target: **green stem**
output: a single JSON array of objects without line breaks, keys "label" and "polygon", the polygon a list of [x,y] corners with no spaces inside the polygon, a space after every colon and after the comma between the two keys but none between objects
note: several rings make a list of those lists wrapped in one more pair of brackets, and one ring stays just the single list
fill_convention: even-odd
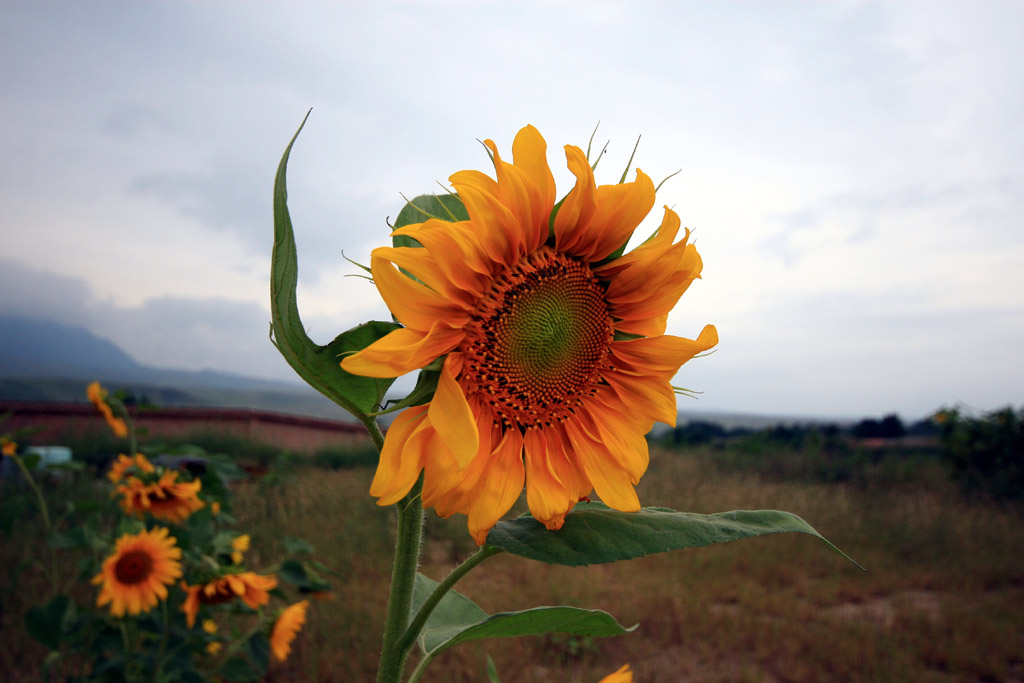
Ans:
[{"label": "green stem", "polygon": [[485,560],[505,550],[489,546],[484,546],[466,560],[450,573],[435,589],[423,604],[398,643],[400,649],[410,650],[433,611],[443,598],[462,577]]},{"label": "green stem", "polygon": [[51,523],[47,504],[40,489],[19,455],[11,455],[26,481],[34,492],[37,499],[37,503],[41,513],[46,531],[49,532],[51,528]]},{"label": "green stem", "polygon": [[408,683],[417,683],[424,673],[428,665],[430,664],[434,657],[433,653],[428,653],[420,660],[409,679]]},{"label": "green stem", "polygon": [[399,648],[399,642],[409,623],[413,594],[422,538],[423,516],[420,494],[422,487],[422,478],[403,500],[398,511],[398,530],[389,599],[384,628],[381,657],[376,683],[400,683],[409,648]]},{"label": "green stem", "polygon": [[161,600],[162,622],[161,637],[155,661],[155,665],[152,678],[153,683],[158,683],[161,677],[168,636],[169,624],[167,600]]},{"label": "green stem", "polygon": [[361,412],[352,413],[357,417],[367,430],[378,452],[382,451],[385,437],[374,417]]}]

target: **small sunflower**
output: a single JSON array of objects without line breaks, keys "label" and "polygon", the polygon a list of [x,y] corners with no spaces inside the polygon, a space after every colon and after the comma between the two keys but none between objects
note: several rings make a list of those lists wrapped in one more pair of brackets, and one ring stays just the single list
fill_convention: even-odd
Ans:
[{"label": "small sunflower", "polygon": [[94,381],[87,386],[87,395],[88,399],[102,415],[116,436],[123,438],[127,436],[127,425],[123,419],[114,416],[112,409],[106,400],[108,393],[98,382]]},{"label": "small sunflower", "polygon": [[0,437],[0,452],[4,456],[14,456],[17,451],[18,444],[12,440],[6,437]]},{"label": "small sunflower", "polygon": [[241,564],[243,557],[243,553],[249,550],[250,546],[250,536],[247,534],[242,534],[231,541],[232,551],[231,555],[233,564]]},{"label": "small sunflower", "polygon": [[115,484],[120,483],[129,473],[146,474],[151,474],[155,472],[155,468],[146,457],[143,453],[138,453],[132,457],[120,453],[117,460],[112,465],[107,475],[111,482]]},{"label": "small sunflower", "polygon": [[681,220],[668,207],[655,234],[631,252],[620,255],[626,241],[655,204],[655,186],[640,169],[633,182],[598,187],[585,153],[576,146],[565,146],[569,170],[576,176],[575,186],[558,205],[543,137],[529,125],[514,137],[512,163],[503,162],[493,141],[484,141],[493,157],[497,180],[477,171],[460,171],[450,177],[470,219],[452,223],[434,219],[398,229],[392,234],[414,239],[418,247],[379,247],[370,256],[373,279],[389,309],[404,326],[340,362],[345,371],[371,377],[394,378],[444,358],[433,401],[400,412],[389,429],[370,491],[382,506],[400,501],[424,472],[422,502],[444,516],[465,512],[470,531],[478,545],[525,488],[531,514],[551,529],[559,529],[572,506],[594,490],[607,505],[631,512],[641,507],[634,488],[649,464],[645,435],[657,420],[674,426],[678,407],[670,381],[683,363],[718,344],[716,328],[707,324],[695,341],[665,334],[668,313],[703,268],[688,231],[677,241]]},{"label": "small sunflower", "polygon": [[263,576],[250,571],[225,575],[203,584],[183,586],[186,592],[186,598],[182,606],[189,628],[194,625],[200,605],[217,605],[239,598],[253,610],[269,602],[269,591],[276,587],[277,581],[274,575]]},{"label": "small sunflower", "polygon": [[290,654],[291,646],[298,632],[306,621],[306,611],[309,605],[308,600],[304,600],[288,607],[283,611],[274,624],[270,638],[271,649],[277,661],[285,661]]},{"label": "small sunflower", "polygon": [[150,531],[145,530],[136,535],[126,534],[118,539],[113,554],[106,558],[99,573],[92,579],[92,583],[101,586],[96,606],[101,607],[109,603],[111,614],[120,618],[127,612],[131,615],[147,612],[168,596],[167,586],[182,576],[180,561],[182,552],[166,528],[157,528]]},{"label": "small sunflower", "polygon": [[178,471],[164,471],[156,482],[150,483],[130,475],[118,486],[114,489],[113,495],[121,495],[121,505],[126,513],[141,516],[147,513],[158,519],[180,524],[194,512],[202,508],[206,504],[197,496],[201,486],[201,481],[185,482],[177,481]]}]

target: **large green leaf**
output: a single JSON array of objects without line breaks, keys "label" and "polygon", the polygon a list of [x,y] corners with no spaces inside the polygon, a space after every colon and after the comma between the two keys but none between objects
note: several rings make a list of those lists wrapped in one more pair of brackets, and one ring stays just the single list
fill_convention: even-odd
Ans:
[{"label": "large green leaf", "polygon": [[845,554],[825,539],[803,519],[791,513],[771,510],[735,511],[707,515],[674,511],[666,508],[644,508],[634,513],[615,511],[600,503],[578,503],[566,518],[562,530],[550,531],[530,516],[499,522],[489,533],[486,543],[517,555],[552,564],[577,566],[625,560],[668,551],[703,546],[773,533],[798,532],[816,536],[849,560]]},{"label": "large green leaf", "polygon": [[[487,638],[528,636],[555,632],[598,637],[614,636],[629,632],[634,628],[624,628],[608,613],[598,610],[589,610],[572,607],[539,607],[524,611],[500,613],[489,615],[467,597],[453,590],[445,595],[427,621],[417,641],[426,655],[432,657],[447,648],[460,643]],[[439,584],[418,573],[414,593],[414,613]]]},{"label": "large green leaf", "polygon": [[370,378],[350,374],[340,368],[340,359],[344,354],[359,350],[399,327],[391,322],[369,322],[347,331],[325,346],[316,345],[306,334],[299,315],[296,298],[298,267],[294,234],[287,206],[286,171],[291,149],[306,122],[305,118],[284,152],[277,171],[274,192],[274,242],[271,267],[271,330],[274,343],[290,365],[307,383],[359,418],[378,407],[393,379]]}]

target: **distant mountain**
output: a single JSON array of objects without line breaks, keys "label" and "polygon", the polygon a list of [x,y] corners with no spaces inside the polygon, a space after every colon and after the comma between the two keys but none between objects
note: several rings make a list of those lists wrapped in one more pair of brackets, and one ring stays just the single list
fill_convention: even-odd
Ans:
[{"label": "distant mountain", "polygon": [[138,399],[144,399],[160,405],[182,405],[250,408],[339,419],[349,419],[346,412],[305,384],[267,380],[211,371],[184,371],[156,368],[140,364],[110,341],[99,338],[83,328],[63,324],[58,322],[0,315],[0,398],[22,400],[83,401],[86,383],[96,379],[112,390],[125,389]]},{"label": "distant mountain", "polygon": [[[248,408],[344,420],[353,419],[339,407],[305,384],[266,380],[210,371],[181,371],[156,368],[140,364],[110,341],[99,338],[85,329],[56,322],[0,316],[0,399],[55,401],[85,401],[85,384],[97,379],[111,390],[127,390],[138,400],[146,400],[158,405],[203,406]],[[846,422],[850,420],[683,410],[679,414],[679,425],[698,420],[716,423],[728,429],[740,427],[757,429],[773,425],[820,422]],[[656,425],[655,432],[668,428],[663,425]]]}]

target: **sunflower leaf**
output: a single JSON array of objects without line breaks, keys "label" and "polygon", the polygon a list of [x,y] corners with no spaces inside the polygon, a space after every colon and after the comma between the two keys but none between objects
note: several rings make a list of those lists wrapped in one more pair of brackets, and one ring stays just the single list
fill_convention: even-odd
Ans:
[{"label": "sunflower leaf", "polygon": [[549,531],[538,521],[527,515],[498,523],[489,533],[486,543],[514,554],[550,564],[578,566],[632,559],[656,553],[704,546],[773,533],[798,532],[816,536],[845,558],[860,566],[823,537],[805,521],[792,513],[771,510],[735,511],[707,515],[675,511],[665,508],[644,508],[635,513],[619,512],[597,502],[579,503],[565,519],[563,527],[557,531]]},{"label": "sunflower leaf", "polygon": [[274,242],[271,267],[271,340],[294,370],[310,385],[357,417],[363,417],[380,403],[393,380],[357,376],[346,372],[340,368],[340,356],[360,350],[397,328],[395,323],[374,321],[356,327],[343,333],[325,346],[317,345],[307,336],[298,311],[296,296],[298,267],[294,234],[287,205],[286,172],[291,149],[306,122],[305,118],[284,152],[277,171],[274,190]]},{"label": "sunflower leaf", "polygon": [[[590,610],[564,606],[540,607],[522,611],[488,614],[467,597],[453,590],[440,601],[423,628],[418,641],[425,654],[431,657],[456,644],[488,638],[539,635],[553,632],[600,637],[621,635],[634,629],[621,626],[610,614],[600,610]],[[418,573],[413,600],[414,613],[439,584]]]}]

